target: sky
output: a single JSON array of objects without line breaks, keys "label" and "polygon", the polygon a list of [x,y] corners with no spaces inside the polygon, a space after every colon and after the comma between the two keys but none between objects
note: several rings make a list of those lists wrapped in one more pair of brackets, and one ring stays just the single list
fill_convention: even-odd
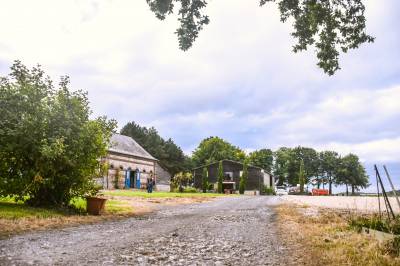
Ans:
[{"label": "sky", "polygon": [[[52,0],[21,1],[17,0],[0,0],[0,76],[7,75],[12,62],[18,59],[30,67],[39,64],[55,80],[64,75],[70,75],[72,88],[88,91],[94,117],[104,115],[117,120],[120,128],[131,120],[145,126],[154,126],[164,138],[171,138],[189,155],[203,139],[210,136],[219,136],[249,152],[261,148],[295,147],[299,145],[312,147],[318,150],[335,150],[344,155],[351,152],[359,155],[369,174],[373,176],[373,164],[387,165],[396,185],[400,187],[400,2],[396,0],[366,0],[367,32],[377,38],[374,44],[367,44],[340,56],[341,70],[331,77],[318,68],[314,49],[296,54],[291,51],[295,41],[291,36],[291,23],[281,24],[276,4],[270,3],[261,8],[257,0],[210,0],[206,10],[211,20],[201,33],[191,49],[186,52],[179,50],[176,36],[177,16],[173,15],[162,21],[157,20],[144,0],[104,0],[100,1]],[[367,191],[375,190],[373,185]]]}]

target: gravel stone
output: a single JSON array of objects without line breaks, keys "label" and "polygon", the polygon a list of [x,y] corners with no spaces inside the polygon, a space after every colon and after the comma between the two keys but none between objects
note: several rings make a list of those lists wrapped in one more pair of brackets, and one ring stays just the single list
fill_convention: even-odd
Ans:
[{"label": "gravel stone", "polygon": [[61,230],[52,230],[21,235],[4,240],[0,240],[0,265],[27,265],[33,263],[37,265],[190,265],[288,265],[288,249],[281,244],[277,235],[273,205],[280,200],[276,197],[266,197],[241,196],[219,198],[211,202],[165,207],[153,213],[143,217],[68,228]]}]

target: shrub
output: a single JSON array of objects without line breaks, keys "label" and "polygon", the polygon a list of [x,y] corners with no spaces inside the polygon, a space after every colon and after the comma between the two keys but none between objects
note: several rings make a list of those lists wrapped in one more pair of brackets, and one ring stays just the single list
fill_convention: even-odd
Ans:
[{"label": "shrub", "polygon": [[207,192],[208,182],[208,172],[206,167],[203,168],[202,181],[202,187],[203,193],[206,193]]},{"label": "shrub", "polygon": [[263,194],[268,195],[274,195],[276,194],[273,188],[272,187],[264,186],[263,190]]},{"label": "shrub", "polygon": [[115,121],[109,121],[104,117],[93,120],[89,118],[91,114],[87,94],[81,91],[73,91],[69,89],[69,77],[62,77],[57,89],[52,82],[38,66],[30,70],[17,60],[12,67],[9,77],[0,77],[0,112],[2,116],[0,123],[0,196],[11,196],[36,206],[52,205],[67,206],[72,198],[96,193],[93,178],[99,174],[99,159],[105,155],[110,136],[116,125]]},{"label": "shrub", "polygon": [[247,181],[248,174],[247,163],[245,162],[243,166],[243,172],[240,178],[239,187],[239,192],[240,194],[244,194],[245,189]]},{"label": "shrub", "polygon": [[222,193],[223,192],[222,190],[224,174],[223,173],[223,166],[222,161],[220,161],[218,167],[218,180],[217,191],[218,193]]},{"label": "shrub", "polygon": [[197,188],[191,187],[185,187],[183,191],[183,193],[196,193],[199,192],[195,189]]},{"label": "shrub", "polygon": [[174,191],[178,190],[180,192],[184,192],[184,187],[188,186],[189,184],[192,180],[192,174],[188,172],[187,173],[181,172],[174,176],[171,183],[171,187],[175,189],[172,190]]}]

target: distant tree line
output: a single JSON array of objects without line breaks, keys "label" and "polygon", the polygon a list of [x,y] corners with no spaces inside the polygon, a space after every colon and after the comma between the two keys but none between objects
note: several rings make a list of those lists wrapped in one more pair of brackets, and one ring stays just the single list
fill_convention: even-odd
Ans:
[{"label": "distant tree line", "polygon": [[210,137],[201,141],[199,145],[192,154],[192,165],[196,167],[219,161],[224,159],[228,159],[247,163],[251,165],[259,167],[272,174],[277,178],[279,185],[286,184],[294,186],[298,184],[302,185],[311,183],[319,188],[328,188],[330,193],[332,193],[332,185],[345,185],[347,193],[350,188],[352,193],[360,189],[368,186],[368,177],[365,170],[358,157],[354,154],[349,154],[345,156],[340,156],[336,151],[324,151],[318,152],[312,148],[298,146],[294,148],[282,147],[275,151],[266,148],[254,151],[247,155],[243,150],[218,137]]},{"label": "distant tree line", "polygon": [[226,159],[242,162],[259,167],[272,174],[276,177],[279,186],[285,184],[294,186],[298,184],[302,187],[306,184],[312,184],[319,188],[328,188],[330,193],[332,192],[332,185],[344,185],[347,191],[355,192],[361,188],[367,188],[369,180],[365,170],[357,155],[353,154],[349,154],[345,156],[340,156],[336,151],[323,151],[319,152],[312,148],[299,146],[294,148],[282,147],[275,151],[265,148],[251,152],[247,155],[244,151],[219,137],[209,137],[201,141],[197,148],[194,151],[191,157],[186,156],[182,151],[171,139],[165,140],[160,136],[155,128],[148,128],[140,126],[134,122],[130,122],[121,129],[121,134],[127,135],[132,137],[149,152],[155,157],[160,160],[161,165],[165,167],[173,175],[182,171],[189,171],[193,168],[220,161]]}]

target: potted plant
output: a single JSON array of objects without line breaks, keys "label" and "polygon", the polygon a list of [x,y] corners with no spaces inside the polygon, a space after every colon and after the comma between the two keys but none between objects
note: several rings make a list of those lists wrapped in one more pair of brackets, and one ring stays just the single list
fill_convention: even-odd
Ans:
[{"label": "potted plant", "polygon": [[107,199],[98,194],[99,191],[101,187],[94,184],[93,183],[93,187],[89,190],[88,191],[86,198],[86,202],[87,212],[92,215],[100,215],[104,210],[105,204],[107,200]]}]

